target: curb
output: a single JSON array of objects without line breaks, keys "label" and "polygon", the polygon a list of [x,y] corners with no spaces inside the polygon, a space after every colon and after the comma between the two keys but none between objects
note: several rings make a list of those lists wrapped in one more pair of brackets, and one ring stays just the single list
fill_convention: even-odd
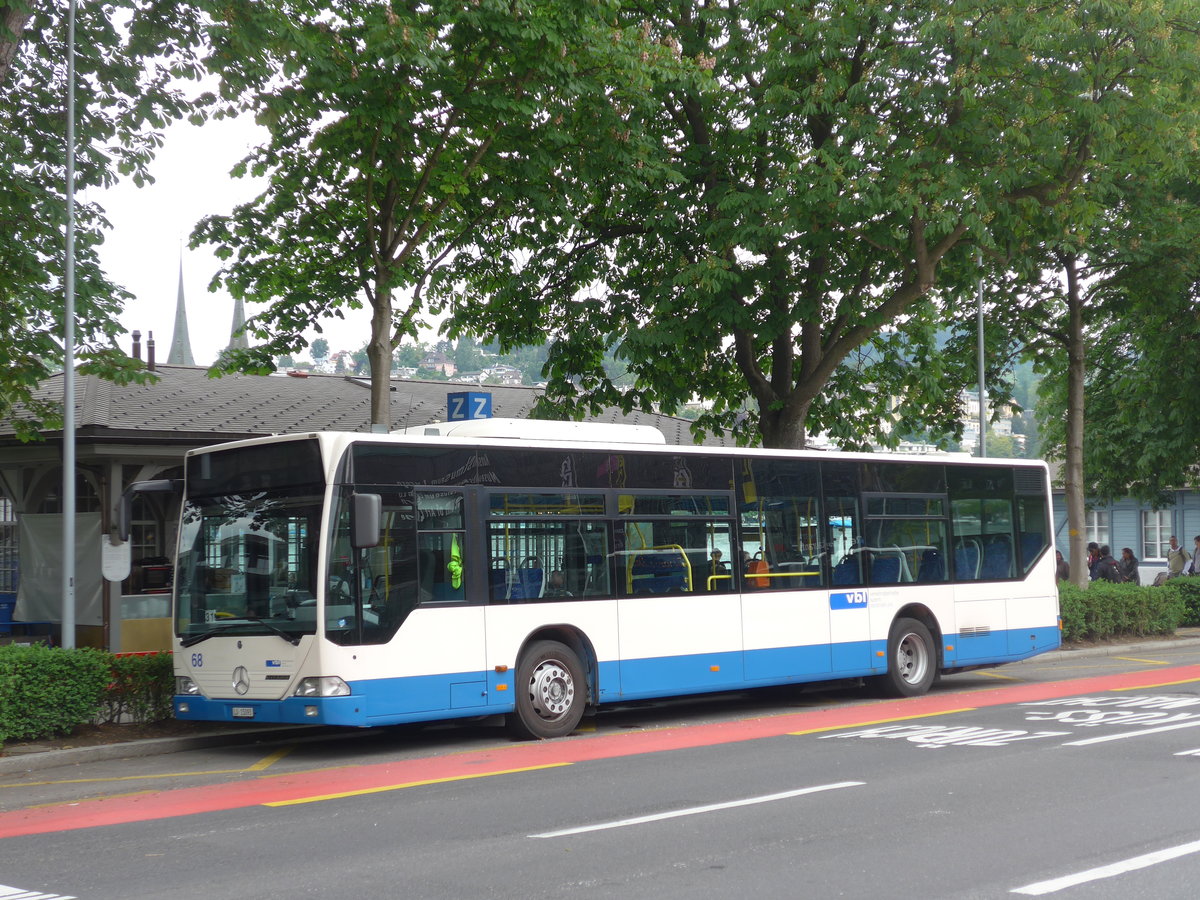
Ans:
[{"label": "curb", "polygon": [[[0,756],[0,775],[24,773],[90,762],[127,758],[136,758],[217,747],[233,747],[253,744],[312,739],[347,733],[355,733],[359,730],[316,725],[308,726],[281,725],[250,730],[240,728],[211,732],[203,735],[148,739],[57,750],[18,750],[11,755]],[[1111,656],[1157,649],[1200,646],[1200,629],[1190,630],[1190,634],[1124,644],[1098,645],[1052,651],[1029,658],[1053,662],[1101,656]]]},{"label": "curb", "polygon": [[137,758],[218,747],[231,747],[329,736],[344,730],[322,726],[285,726],[269,728],[256,728],[252,730],[234,729],[211,732],[202,735],[144,739],[81,747],[50,750],[17,750],[10,755],[0,756],[0,776],[38,771],[89,762],[128,758]]},{"label": "curb", "polygon": [[1126,644],[1096,645],[1079,648],[1060,649],[1029,658],[1040,660],[1055,661],[1102,656],[1114,656],[1127,653],[1164,648],[1200,647],[1200,634],[1190,635],[1154,639],[1150,639]]}]

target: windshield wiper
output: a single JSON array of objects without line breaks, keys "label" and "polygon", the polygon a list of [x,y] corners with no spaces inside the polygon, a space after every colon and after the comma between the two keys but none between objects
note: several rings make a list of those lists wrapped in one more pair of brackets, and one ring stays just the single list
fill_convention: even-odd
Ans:
[{"label": "windshield wiper", "polygon": [[298,646],[301,640],[301,636],[295,633],[286,631],[259,617],[242,617],[240,621],[225,623],[207,631],[181,640],[181,647],[190,647],[209,638],[234,628],[242,627],[251,623],[261,625],[265,627],[294,646]]}]

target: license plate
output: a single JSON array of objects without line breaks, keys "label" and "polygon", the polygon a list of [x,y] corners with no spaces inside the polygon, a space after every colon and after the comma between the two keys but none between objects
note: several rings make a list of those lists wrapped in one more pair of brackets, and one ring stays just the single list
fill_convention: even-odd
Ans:
[{"label": "license plate", "polygon": [[252,707],[232,707],[232,716],[235,718],[253,718],[255,714],[255,709]]}]

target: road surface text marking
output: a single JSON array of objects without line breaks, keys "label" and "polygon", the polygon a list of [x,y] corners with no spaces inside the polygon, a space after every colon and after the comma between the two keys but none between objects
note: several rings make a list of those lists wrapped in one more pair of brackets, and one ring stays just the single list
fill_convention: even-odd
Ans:
[{"label": "road surface text marking", "polygon": [[1200,721],[1191,721],[1153,728],[1146,728],[1136,731],[1103,736],[1065,743],[1063,746],[1084,746],[1123,739],[1143,736],[1158,733],[1193,727],[1200,726]]},{"label": "road surface text marking", "polygon": [[530,838],[554,838],[642,824],[776,801],[809,794],[856,786],[863,786],[865,782],[851,781],[817,786],[738,800],[683,809],[603,823],[529,835]]},{"label": "road surface text marking", "polygon": [[0,900],[78,900],[72,895],[63,895],[25,890],[5,885],[0,885]]},{"label": "road surface text marking", "polygon": [[270,807],[280,807],[332,800],[405,789],[414,787],[469,780],[502,775],[515,774],[561,767],[572,765],[569,761],[495,771],[464,774],[353,790],[278,801],[266,801],[262,805]]},{"label": "road surface text marking", "polygon": [[1043,895],[1059,891],[1079,884],[1111,877],[1198,852],[1200,852],[1200,840],[1189,843],[1149,853],[1111,864],[1013,889],[1009,892],[1028,895]]},{"label": "road surface text marking", "polygon": [[1022,730],[990,728],[974,726],[909,725],[884,727],[826,735],[818,739],[848,739],[852,738],[869,739],[904,739],[922,748],[933,749],[949,746],[1005,747],[1016,742],[1068,735],[1071,732],[1057,731],[1040,731],[1030,732]]}]

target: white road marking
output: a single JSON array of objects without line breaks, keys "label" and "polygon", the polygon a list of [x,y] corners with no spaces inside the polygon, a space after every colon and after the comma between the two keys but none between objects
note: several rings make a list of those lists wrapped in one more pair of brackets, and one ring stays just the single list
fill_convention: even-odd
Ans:
[{"label": "white road marking", "polygon": [[5,885],[0,885],[0,900],[78,900],[73,896],[44,893],[36,891],[30,891]]},{"label": "white road marking", "polygon": [[1128,738],[1137,737],[1168,731],[1200,726],[1200,721],[1190,721],[1171,725],[1154,728],[1148,728],[1132,732],[1127,732],[1065,743],[1061,746],[1083,746]]},{"label": "white road marking", "polygon": [[529,835],[532,838],[552,838],[623,827],[722,810],[770,802],[815,793],[866,784],[858,781],[849,781],[798,789],[790,791],[733,801],[690,808],[556,831]]},{"label": "white road marking", "polygon": [[1190,750],[1182,751],[1173,754],[1176,756],[1200,756],[1200,748]]},{"label": "white road marking", "polygon": [[1110,877],[1150,866],[1194,853],[1200,852],[1200,841],[1195,841],[1190,843],[1149,853],[1122,861],[1054,879],[1044,881],[1011,890],[1010,893],[1030,895],[1042,895],[1056,892],[1080,884]]}]

